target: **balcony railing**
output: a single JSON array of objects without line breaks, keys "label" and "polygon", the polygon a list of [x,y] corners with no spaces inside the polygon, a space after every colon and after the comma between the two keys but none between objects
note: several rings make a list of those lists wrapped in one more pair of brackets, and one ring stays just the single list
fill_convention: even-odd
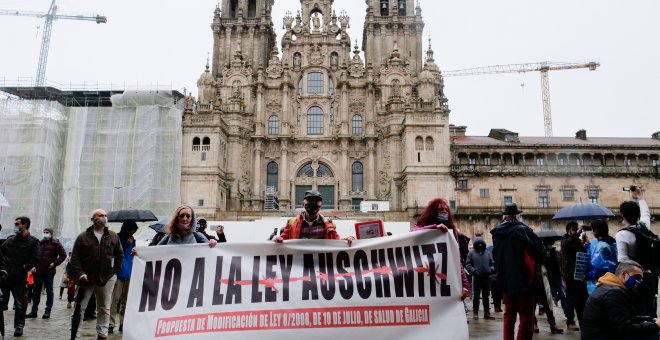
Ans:
[{"label": "balcony railing", "polygon": [[658,177],[659,171],[658,166],[601,166],[585,165],[581,166],[573,165],[489,165],[463,164],[458,164],[451,167],[451,174],[457,176],[481,176],[504,175],[589,175],[593,174],[606,176],[623,175],[636,175]]}]

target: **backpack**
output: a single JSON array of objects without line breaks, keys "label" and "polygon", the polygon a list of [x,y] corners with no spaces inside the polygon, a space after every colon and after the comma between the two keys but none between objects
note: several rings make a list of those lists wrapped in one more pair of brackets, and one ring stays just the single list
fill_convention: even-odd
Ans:
[{"label": "backpack", "polygon": [[650,270],[656,274],[660,274],[660,238],[643,224],[638,223],[634,226],[630,226],[622,229],[630,232],[634,234],[636,239],[635,243],[636,255],[633,259],[641,265],[646,270]]}]

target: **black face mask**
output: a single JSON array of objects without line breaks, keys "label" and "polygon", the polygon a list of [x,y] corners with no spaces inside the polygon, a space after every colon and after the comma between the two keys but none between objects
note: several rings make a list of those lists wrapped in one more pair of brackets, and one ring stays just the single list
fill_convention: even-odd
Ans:
[{"label": "black face mask", "polygon": [[320,206],[321,205],[317,202],[309,202],[304,205],[306,211],[310,213],[315,213],[319,210]]}]

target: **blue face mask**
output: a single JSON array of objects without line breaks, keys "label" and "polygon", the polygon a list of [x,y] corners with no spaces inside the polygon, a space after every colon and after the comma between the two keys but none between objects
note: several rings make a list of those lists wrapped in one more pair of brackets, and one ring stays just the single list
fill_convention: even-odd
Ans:
[{"label": "blue face mask", "polygon": [[443,224],[447,226],[449,225],[449,223],[448,214],[442,213],[438,213],[437,218],[439,224]]},{"label": "blue face mask", "polygon": [[21,232],[21,228],[20,228],[17,226],[15,226],[13,230],[13,231],[15,235],[19,235]]},{"label": "blue face mask", "polygon": [[624,284],[631,293],[636,294],[638,293],[641,287],[641,285],[642,281],[634,276],[629,276],[629,277],[624,283]]}]

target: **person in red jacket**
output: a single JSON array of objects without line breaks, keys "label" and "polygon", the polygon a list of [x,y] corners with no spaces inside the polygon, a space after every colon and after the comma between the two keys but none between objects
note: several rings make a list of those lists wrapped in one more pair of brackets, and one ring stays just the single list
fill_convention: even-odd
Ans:
[{"label": "person in red jacket", "polygon": [[[281,235],[273,238],[274,242],[281,243],[285,240],[292,239],[333,239],[338,240],[340,237],[336,230],[335,224],[328,218],[321,215],[320,210],[322,207],[322,196],[318,191],[310,190],[305,193],[302,203],[305,210],[296,216],[288,221]],[[345,239],[350,247],[354,238],[350,236]]]},{"label": "person in red jacket", "polygon": [[40,242],[40,250],[41,254],[37,265],[31,269],[34,279],[34,285],[32,299],[32,306],[31,311],[25,318],[36,318],[40,301],[42,288],[45,288],[47,293],[46,307],[42,318],[46,319],[50,318],[50,314],[52,309],[54,297],[53,288],[53,282],[56,271],[56,267],[60,265],[67,257],[66,252],[59,240],[53,238],[53,228],[44,228]]}]

